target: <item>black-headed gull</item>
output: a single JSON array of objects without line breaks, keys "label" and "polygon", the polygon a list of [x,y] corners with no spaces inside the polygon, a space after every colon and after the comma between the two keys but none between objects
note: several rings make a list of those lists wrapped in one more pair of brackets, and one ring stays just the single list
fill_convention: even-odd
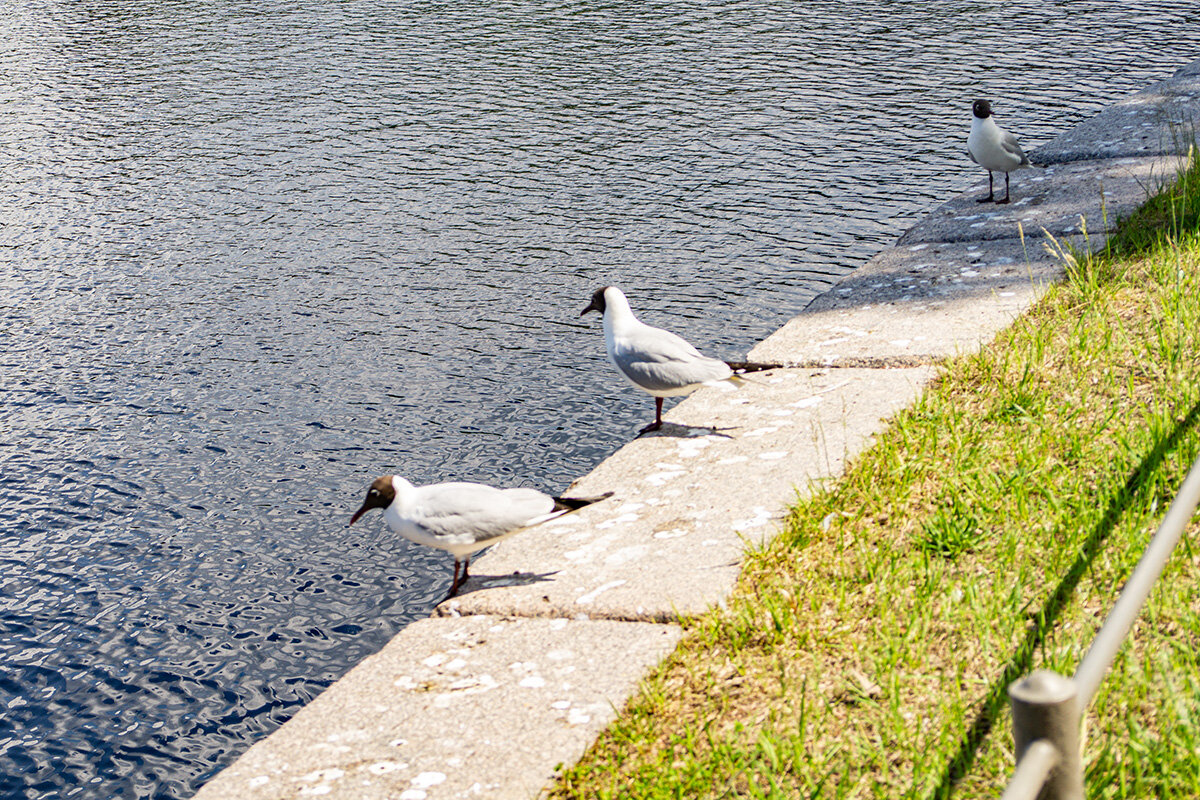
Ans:
[{"label": "black-headed gull", "polygon": [[462,582],[467,580],[470,557],[473,553],[522,530],[586,506],[611,496],[611,492],[596,498],[574,498],[554,497],[530,488],[502,489],[475,483],[453,482],[416,486],[400,476],[390,475],[377,478],[372,484],[362,505],[351,517],[351,525],[370,509],[384,508],[384,517],[392,531],[416,543],[446,550],[455,557],[455,572],[449,596],[454,596]]},{"label": "black-headed gull", "polygon": [[579,316],[595,310],[603,315],[603,327],[608,357],[620,372],[633,386],[655,397],[656,420],[642,429],[640,434],[661,429],[663,398],[671,396],[686,395],[705,385],[718,385],[728,381],[738,381],[740,373],[775,368],[780,365],[730,362],[704,356],[687,341],[671,332],[644,324],[635,317],[623,292],[616,287],[608,286],[596,290],[589,304]]},{"label": "black-headed gull", "polygon": [[[999,127],[993,117],[989,101],[980,99],[973,102],[973,119],[967,141],[968,154],[973,161],[986,169],[989,177],[989,195],[977,202],[994,202],[1000,204],[1009,203],[1009,173],[1017,169],[1034,166],[1022,150],[1015,136]],[[993,184],[993,171],[1005,172],[1005,199],[994,201]]]}]

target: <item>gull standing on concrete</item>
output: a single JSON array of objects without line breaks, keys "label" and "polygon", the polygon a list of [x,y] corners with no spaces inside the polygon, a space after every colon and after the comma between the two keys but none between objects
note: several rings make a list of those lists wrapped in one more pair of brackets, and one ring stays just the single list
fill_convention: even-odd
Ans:
[{"label": "gull standing on concrete", "polygon": [[623,292],[616,287],[608,286],[596,290],[589,305],[579,315],[594,311],[602,313],[607,355],[620,373],[633,385],[655,397],[656,420],[642,429],[638,435],[661,429],[663,398],[670,396],[686,395],[705,385],[719,385],[729,381],[736,382],[740,380],[738,373],[773,368],[780,365],[728,362],[704,356],[689,343],[674,333],[644,324],[635,317]]},{"label": "gull standing on concrete", "polygon": [[455,482],[416,486],[400,476],[388,475],[376,479],[369,488],[366,499],[350,520],[351,525],[370,509],[383,508],[385,519],[392,531],[416,543],[445,550],[455,557],[455,571],[449,597],[453,597],[467,577],[471,554],[522,530],[586,506],[611,496],[611,492],[596,498],[568,498],[554,497],[530,488],[501,489],[477,483]]},{"label": "gull standing on concrete", "polygon": [[[999,204],[1009,204],[1009,173],[1017,169],[1034,166],[1022,150],[1015,136],[999,127],[993,118],[989,100],[974,100],[972,125],[967,141],[968,154],[973,161],[988,170],[989,180],[989,195],[977,202],[995,202]],[[1003,200],[994,200],[992,171],[1004,171],[1006,195]]]}]

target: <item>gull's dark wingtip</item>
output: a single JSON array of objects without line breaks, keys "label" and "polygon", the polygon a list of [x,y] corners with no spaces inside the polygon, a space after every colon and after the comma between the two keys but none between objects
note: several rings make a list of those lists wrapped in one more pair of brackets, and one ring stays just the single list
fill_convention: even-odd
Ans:
[{"label": "gull's dark wingtip", "polygon": [[779,363],[765,362],[733,361],[728,361],[724,362],[736,373],[738,374],[784,368],[784,365]]},{"label": "gull's dark wingtip", "polygon": [[578,498],[554,497],[554,510],[575,511],[613,496],[614,492],[610,491],[598,496],[589,498]]}]

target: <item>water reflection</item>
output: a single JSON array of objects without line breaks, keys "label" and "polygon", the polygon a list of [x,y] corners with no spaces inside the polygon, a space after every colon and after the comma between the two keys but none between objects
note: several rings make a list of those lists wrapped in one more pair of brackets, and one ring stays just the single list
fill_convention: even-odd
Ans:
[{"label": "water reflection", "polygon": [[979,177],[962,154],[971,98],[986,94],[1030,146],[1195,55],[1187,17],[1168,3],[776,4],[754,0],[665,3],[294,3],[165,4],[34,1],[0,7],[0,376],[0,786],[1,796],[181,797],[429,606],[449,583],[448,560],[347,520],[370,477],[395,470],[418,482],[451,477],[560,490],[644,423],[643,397],[621,384],[604,360],[598,327],[576,315],[598,284],[622,284],[644,320],[682,331],[705,352],[735,357],[780,324],[816,292],[898,235],[924,208]]}]

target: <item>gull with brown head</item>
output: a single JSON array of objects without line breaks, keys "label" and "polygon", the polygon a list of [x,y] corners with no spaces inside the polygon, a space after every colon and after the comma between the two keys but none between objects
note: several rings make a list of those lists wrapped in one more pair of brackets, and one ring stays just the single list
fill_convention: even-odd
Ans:
[{"label": "gull with brown head", "polygon": [[452,482],[416,486],[400,476],[388,475],[376,479],[371,485],[363,504],[353,515],[349,524],[353,524],[369,510],[377,508],[383,509],[385,520],[392,531],[416,543],[445,550],[455,557],[455,570],[449,596],[453,597],[468,577],[467,571],[472,554],[523,530],[609,497],[611,493],[595,498],[574,498],[554,497],[530,488],[501,489],[478,483]]}]

